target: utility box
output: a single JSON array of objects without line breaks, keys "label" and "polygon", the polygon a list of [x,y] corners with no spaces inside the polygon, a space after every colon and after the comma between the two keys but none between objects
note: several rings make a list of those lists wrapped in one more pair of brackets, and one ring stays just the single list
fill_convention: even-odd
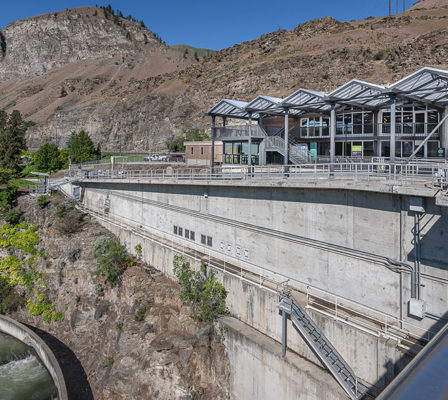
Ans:
[{"label": "utility box", "polygon": [[416,212],[423,213],[425,212],[424,203],[424,199],[420,197],[411,197],[410,200],[409,210],[412,211]]},{"label": "utility box", "polygon": [[414,299],[410,299],[408,303],[409,310],[409,315],[416,318],[422,319],[425,317],[426,309],[426,303],[422,300]]}]

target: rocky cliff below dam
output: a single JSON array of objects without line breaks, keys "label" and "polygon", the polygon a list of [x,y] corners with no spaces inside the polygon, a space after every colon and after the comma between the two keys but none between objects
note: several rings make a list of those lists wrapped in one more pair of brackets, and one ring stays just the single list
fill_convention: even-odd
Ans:
[{"label": "rocky cliff below dam", "polygon": [[88,216],[84,216],[78,231],[68,236],[60,233],[57,227],[58,218],[55,214],[63,199],[53,195],[50,205],[42,209],[36,205],[36,197],[22,196],[19,200],[20,207],[25,210],[24,219],[39,226],[40,249],[45,251],[45,257],[39,263],[39,271],[45,273],[51,299],[58,309],[65,309],[64,322],[45,323],[38,317],[32,317],[25,310],[16,312],[12,317],[35,328],[53,348],[67,380],[67,386],[71,399],[133,399],[204,399],[227,399],[229,387],[229,363],[224,346],[208,324],[195,322],[189,315],[191,310],[183,306],[178,296],[179,285],[148,265],[138,262],[123,273],[121,283],[112,289],[100,278],[94,276],[95,262],[92,253],[93,244],[98,237],[111,234]]}]

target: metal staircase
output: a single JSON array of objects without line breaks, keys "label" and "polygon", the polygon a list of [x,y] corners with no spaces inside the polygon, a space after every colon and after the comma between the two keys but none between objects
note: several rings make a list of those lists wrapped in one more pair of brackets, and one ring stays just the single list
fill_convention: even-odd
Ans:
[{"label": "metal staircase", "polygon": [[367,391],[367,387],[361,384],[351,368],[305,311],[291,295],[289,290],[283,289],[279,294],[279,302],[278,307],[283,317],[283,349],[284,356],[286,351],[286,319],[288,315],[292,323],[306,343],[307,343],[322,363],[330,372],[350,397],[353,400],[363,398]]},{"label": "metal staircase", "polygon": [[[308,150],[304,151],[303,147],[296,144],[289,144],[289,159],[292,163],[296,164],[300,164],[309,163],[311,159],[311,154]],[[279,136],[269,136],[265,138],[265,151],[276,151],[282,155],[285,156],[284,146],[285,142],[283,138]]]}]

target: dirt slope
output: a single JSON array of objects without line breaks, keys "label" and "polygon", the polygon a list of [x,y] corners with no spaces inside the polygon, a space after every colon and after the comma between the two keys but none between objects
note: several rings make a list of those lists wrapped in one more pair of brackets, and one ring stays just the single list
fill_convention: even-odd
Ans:
[{"label": "dirt slope", "polygon": [[[175,59],[164,46],[145,46],[139,43],[134,51],[127,48],[109,54],[109,58],[93,58],[77,61],[71,61],[40,76],[8,80],[0,82],[0,107],[10,110],[17,108],[38,124],[28,131],[29,145],[35,147],[50,139],[63,146],[72,130],[86,129],[107,151],[121,148],[136,151],[164,148],[167,140],[181,131],[185,122],[199,127],[210,126],[203,112],[223,97],[250,100],[260,93],[273,96],[286,96],[299,87],[329,91],[353,78],[358,78],[381,84],[388,84],[426,65],[448,70],[448,8],[444,6],[447,0],[437,2],[438,7],[425,9],[435,4],[430,0],[423,0],[402,15],[390,17],[370,18],[358,21],[340,22],[328,17],[307,22],[290,31],[280,30],[217,52],[197,62],[185,58],[177,51]],[[119,46],[118,34],[114,34],[115,46]],[[91,21],[96,9],[89,8]],[[42,41],[47,43],[49,36],[42,35]],[[62,87],[67,91],[67,96],[61,96]],[[82,12],[70,9],[70,15]]]}]

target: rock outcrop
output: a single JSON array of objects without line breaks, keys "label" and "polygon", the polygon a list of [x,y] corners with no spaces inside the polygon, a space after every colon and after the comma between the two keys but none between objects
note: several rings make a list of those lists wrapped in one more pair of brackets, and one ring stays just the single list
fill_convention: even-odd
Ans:
[{"label": "rock outcrop", "polygon": [[[119,286],[111,288],[100,278],[94,276],[95,262],[92,253],[92,245],[99,236],[109,234],[102,227],[89,217],[85,217],[81,230],[68,237],[58,232],[55,212],[62,199],[53,197],[52,203],[44,209],[37,207],[35,198],[24,196],[20,198],[20,206],[25,212],[25,219],[39,226],[38,234],[42,238],[39,248],[45,249],[46,259],[41,261],[39,268],[41,272],[45,273],[51,299],[59,309],[66,309],[64,322],[43,323],[41,318],[30,316],[25,310],[17,313],[15,318],[42,330],[41,335],[45,331],[54,336],[49,343],[61,341],[55,350],[63,369],[75,368],[77,358],[82,366],[75,372],[69,373],[68,388],[73,399],[90,399],[89,392],[94,399],[142,399],[204,399],[228,399],[229,366],[224,346],[205,323],[198,323],[189,317],[189,310],[183,307],[178,297],[179,286],[156,270],[139,262],[124,272]],[[79,370],[84,371],[87,381],[83,380]],[[63,350],[62,342],[69,350]],[[144,312],[138,310],[144,306]]]}]

